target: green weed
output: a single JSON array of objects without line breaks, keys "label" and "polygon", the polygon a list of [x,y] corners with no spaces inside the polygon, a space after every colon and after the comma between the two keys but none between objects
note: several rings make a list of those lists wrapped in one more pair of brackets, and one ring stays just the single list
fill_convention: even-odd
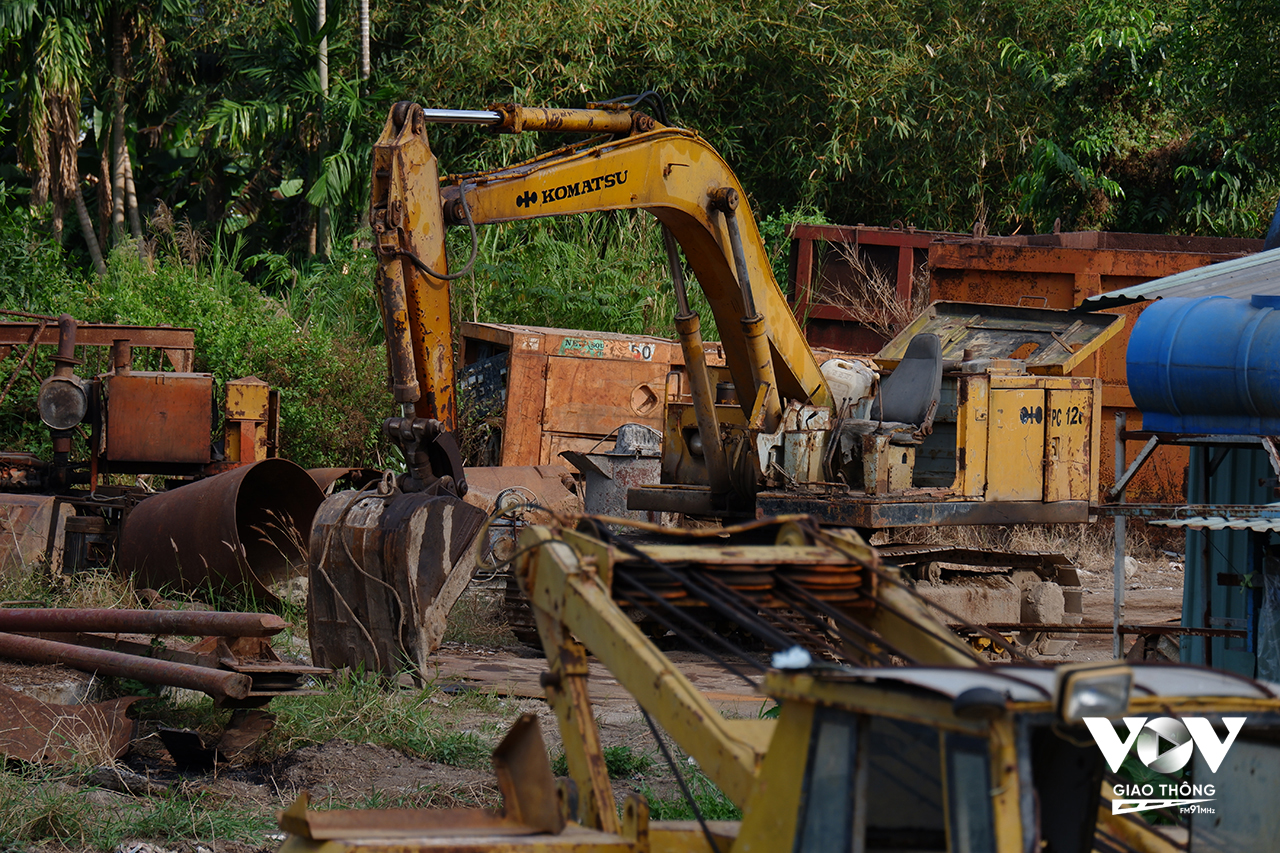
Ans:
[{"label": "green weed", "polygon": [[[742,813],[703,773],[694,771],[686,774],[686,782],[702,817],[707,820],[742,820]],[[695,820],[694,811],[687,800],[681,796],[669,797],[657,797],[649,786],[642,786],[639,792],[648,799],[651,820]]]},{"label": "green weed", "polygon": [[[608,772],[611,778],[616,779],[632,778],[648,771],[655,765],[655,759],[650,755],[639,752],[626,745],[616,745],[602,748]],[[552,757],[551,764],[553,775],[560,776],[568,775],[567,758],[562,751]]]}]

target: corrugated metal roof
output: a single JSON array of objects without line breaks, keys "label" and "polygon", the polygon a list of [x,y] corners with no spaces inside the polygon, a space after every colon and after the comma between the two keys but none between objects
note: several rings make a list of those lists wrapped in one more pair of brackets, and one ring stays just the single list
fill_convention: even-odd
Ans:
[{"label": "corrugated metal roof", "polygon": [[1080,307],[1090,310],[1097,310],[1168,297],[1196,297],[1212,295],[1222,295],[1247,299],[1255,294],[1280,295],[1280,248],[1198,268],[1086,298]]}]

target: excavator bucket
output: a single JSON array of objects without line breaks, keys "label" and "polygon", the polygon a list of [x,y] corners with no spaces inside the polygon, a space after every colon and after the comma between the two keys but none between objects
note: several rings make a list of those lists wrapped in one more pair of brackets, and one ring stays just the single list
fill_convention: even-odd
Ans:
[{"label": "excavator bucket", "polygon": [[309,632],[312,655],[318,666],[358,668],[392,675],[408,670],[425,671],[427,657],[441,645],[448,613],[465,588],[475,567],[479,531],[485,519],[485,512],[450,494],[361,491],[343,491],[326,499],[317,512],[310,539]]}]

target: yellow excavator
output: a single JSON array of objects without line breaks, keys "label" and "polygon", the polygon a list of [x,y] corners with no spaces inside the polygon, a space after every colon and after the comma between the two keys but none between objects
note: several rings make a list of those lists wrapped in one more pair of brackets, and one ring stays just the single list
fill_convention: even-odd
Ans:
[{"label": "yellow excavator", "polygon": [[[641,526],[640,538],[611,532],[618,519],[568,518],[525,528],[510,561],[533,612],[548,663],[543,683],[563,736],[569,775],[554,780],[535,717],[521,718],[493,755],[503,803],[498,810],[315,811],[303,796],[280,816],[285,853],[413,850],[746,851],[947,851],[951,853],[1269,851],[1280,831],[1275,799],[1280,763],[1280,703],[1270,686],[1222,673],[1180,666],[992,666],[974,655],[852,529],[821,527],[806,514],[691,531]],[[666,441],[691,483],[668,483],[686,511],[750,515],[774,472],[761,465],[778,447],[760,437],[791,431],[836,435],[836,450],[810,435],[809,485],[853,492],[849,481],[813,482],[849,465],[838,425],[815,426],[816,409],[839,404],[780,296],[734,176],[702,139],[616,103],[585,110],[541,110],[501,104],[487,111],[439,111],[401,103],[394,108],[375,152],[373,215],[393,386],[406,414],[385,428],[404,448],[410,471],[375,494],[333,499],[336,512],[316,528],[322,540],[367,523],[367,503],[390,508],[414,493],[457,498],[466,483],[448,438],[454,428],[447,278],[444,238],[446,222],[468,225],[596,209],[646,208],[662,221],[681,315],[677,317],[691,388],[688,407],[669,409]],[[979,314],[941,323],[922,374],[942,372],[937,356],[966,341],[951,412],[925,389],[918,422],[893,421],[883,399],[860,448],[867,504],[985,503],[960,432],[983,447],[1040,447],[1039,485],[1002,493],[1016,479],[981,465],[982,478],[1008,503],[1089,505],[1073,463],[1097,441],[1090,382],[1064,376],[1112,326],[1003,316],[992,325]],[[587,654],[595,655],[631,693],[656,732],[659,725],[743,813],[740,821],[651,821],[643,797],[627,796],[619,812],[590,703]],[[443,192],[424,129],[430,121],[485,124],[502,131],[574,131],[599,135],[505,170],[448,177]],[[780,704],[777,719],[726,719],[646,636],[633,618],[636,611],[716,655]],[[969,459],[952,462],[961,489],[925,496],[875,466],[905,466],[934,421],[949,418]],[[716,315],[736,402],[716,402],[681,277],[677,245],[683,249]],[[449,564],[449,550],[418,548],[408,568]],[[1154,773],[1137,780],[1118,775],[1131,752]],[[1077,410],[1055,420],[1052,401],[1059,393]],[[800,471],[782,435],[781,470]],[[969,509],[934,515],[955,524]],[[1140,818],[1153,811],[1164,815],[1159,827]],[[908,341],[897,361],[915,361]],[[695,606],[722,620],[689,616]]]},{"label": "yellow excavator", "polygon": [[[404,413],[384,423],[384,434],[402,448],[408,473],[371,491],[335,494],[319,510],[311,544],[315,632],[326,641],[312,651],[328,660],[325,645],[369,651],[358,658],[372,668],[389,669],[402,657],[424,661],[468,575],[483,514],[463,501],[468,486],[458,450],[449,282],[468,273],[476,254],[478,225],[607,210],[644,209],[660,220],[678,309],[675,319],[686,368],[667,380],[661,485],[633,487],[627,496],[630,509],[736,519],[803,513],[830,525],[869,530],[891,527],[1088,521],[1097,504],[1100,380],[1071,375],[1123,322],[1115,316],[961,304],[935,305],[882,351],[883,383],[873,372],[861,386],[819,364],[774,278],[743,189],[723,159],[694,131],[667,126],[658,98],[658,120],[624,102],[596,104],[587,109],[544,109],[499,103],[488,110],[429,110],[408,102],[394,105],[375,150],[371,213],[392,390]],[[1026,599],[1043,583],[1079,584],[1051,555],[974,554],[953,547],[915,546],[893,556],[919,566],[917,578],[937,602],[961,611],[962,621],[1021,622]],[[496,132],[586,133],[587,138],[507,168],[441,177],[426,132],[432,123],[481,124]],[[725,368],[707,368],[698,315],[689,308],[681,252],[707,299],[721,337]],[[452,270],[445,252],[445,229],[464,225],[472,235],[472,260]],[[937,566],[976,563],[976,584],[955,595]],[[1067,588],[1041,623],[1080,612],[1079,592]],[[990,566],[1020,568],[995,578]],[[390,637],[368,628],[391,624]]]}]

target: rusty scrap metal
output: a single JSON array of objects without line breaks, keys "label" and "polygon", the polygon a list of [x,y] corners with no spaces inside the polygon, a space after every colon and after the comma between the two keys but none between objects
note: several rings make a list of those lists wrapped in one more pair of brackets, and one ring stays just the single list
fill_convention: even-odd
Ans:
[{"label": "rusty scrap metal", "polygon": [[104,456],[113,471],[128,471],[129,467],[120,463],[148,463],[148,470],[154,470],[156,463],[203,465],[211,460],[209,431],[212,415],[213,377],[209,374],[182,374],[170,372],[131,371],[104,378],[110,403],[105,426],[106,435]]},{"label": "rusty scrap metal", "polygon": [[306,543],[312,520],[324,497],[305,469],[277,457],[245,466],[143,500],[125,519],[120,535],[119,566],[122,572],[135,572],[140,585],[189,591],[208,588],[247,587],[260,596],[271,597],[269,585],[305,571]]},{"label": "rusty scrap metal", "polygon": [[289,624],[275,614],[204,611],[29,608],[17,609],[0,609],[0,631],[15,632],[90,632],[244,637],[263,637],[277,634]]},{"label": "rusty scrap metal", "polygon": [[306,688],[311,679],[333,674],[331,669],[287,662],[280,659],[266,637],[208,637],[184,649],[161,646],[89,633],[68,633],[43,632],[30,634],[38,638],[90,648],[206,668],[227,670],[247,675],[251,680],[251,686],[245,700],[237,700],[237,704],[246,705],[262,704],[279,695],[318,695],[321,691]]},{"label": "rusty scrap metal", "polygon": [[47,703],[23,694],[4,685],[0,686],[0,754],[32,763],[55,763],[73,760],[106,762],[123,755],[134,735],[137,724],[126,716],[126,711],[140,697],[127,697],[89,705],[60,705]]},{"label": "rusty scrap metal", "polygon": [[6,633],[0,633],[0,656],[33,663],[61,664],[87,672],[131,678],[148,683],[162,684],[204,692],[219,701],[247,699],[253,681],[247,674],[155,659]]},{"label": "rusty scrap metal", "polygon": [[5,386],[0,393],[0,404],[2,404],[15,383],[22,370],[32,355],[36,350],[41,338],[49,324],[49,320],[42,320],[35,325],[26,341],[4,341],[9,344],[26,343],[27,347]]}]

